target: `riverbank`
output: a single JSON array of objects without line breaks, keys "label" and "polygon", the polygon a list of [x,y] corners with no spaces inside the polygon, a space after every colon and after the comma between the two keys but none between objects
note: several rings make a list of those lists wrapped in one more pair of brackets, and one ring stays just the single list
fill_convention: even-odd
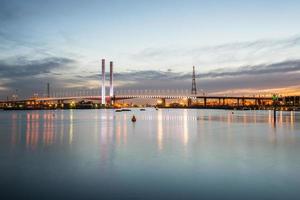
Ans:
[{"label": "riverbank", "polygon": [[[208,110],[206,109],[219,110],[245,110],[243,111],[252,110],[273,110],[275,109],[271,106],[265,107],[241,107],[223,106],[205,107],[201,106],[183,107],[157,107],[155,106],[151,107],[138,106],[134,107],[122,107],[125,108],[131,109],[138,108],[149,108],[170,109],[201,109]],[[84,110],[103,109],[120,109],[120,107],[106,106],[107,107],[97,106],[79,106],[77,107],[12,107],[0,108],[0,110],[6,111],[31,110]],[[277,110],[286,111],[300,111],[300,108],[296,107],[278,107]]]}]

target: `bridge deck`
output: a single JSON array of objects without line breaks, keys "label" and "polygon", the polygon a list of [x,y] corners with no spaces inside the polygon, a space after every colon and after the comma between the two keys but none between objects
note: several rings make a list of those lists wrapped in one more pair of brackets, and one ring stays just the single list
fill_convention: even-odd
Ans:
[{"label": "bridge deck", "polygon": [[[133,99],[137,98],[148,99],[207,99],[205,100],[211,99],[215,99],[219,100],[219,99],[248,100],[272,100],[272,97],[266,97],[246,96],[213,96],[193,95],[119,95],[113,97],[114,100],[118,100]],[[21,100],[0,101],[0,103],[18,102],[35,101],[60,101],[77,100],[81,99],[92,100],[102,100],[101,96],[71,96],[69,97],[47,97],[37,98],[19,99]],[[106,99],[111,99],[111,97],[107,96],[106,95]]]}]

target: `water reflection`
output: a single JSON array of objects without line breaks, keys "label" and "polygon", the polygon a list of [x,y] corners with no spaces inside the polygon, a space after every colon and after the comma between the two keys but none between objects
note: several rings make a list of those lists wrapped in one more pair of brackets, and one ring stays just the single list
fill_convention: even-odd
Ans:
[{"label": "water reflection", "polygon": [[40,117],[39,113],[27,113],[26,128],[26,148],[30,148],[31,150],[35,150],[38,144],[39,134],[39,117]]},{"label": "water reflection", "polygon": [[70,114],[69,119],[70,120],[69,123],[69,144],[72,144],[73,142],[73,110],[70,110]]},{"label": "water reflection", "polygon": [[[116,113],[110,110],[106,111],[97,110],[92,113],[86,114],[81,116],[80,111],[73,110],[63,111],[42,111],[14,112],[10,113],[10,119],[11,129],[10,142],[12,149],[24,142],[24,147],[32,151],[36,150],[39,146],[66,145],[72,146],[75,141],[80,143],[91,133],[94,143],[100,145],[103,153],[110,145],[115,143],[119,147],[126,147],[128,140],[136,137],[138,138],[145,132],[154,132],[147,137],[155,137],[156,142],[155,146],[160,151],[166,148],[168,138],[172,138],[181,143],[184,148],[193,140],[192,132],[196,131],[192,127],[197,126],[196,133],[204,132],[200,138],[205,138],[205,133],[213,129],[217,123],[226,125],[227,129],[227,140],[232,140],[234,136],[232,134],[233,127],[242,124],[246,131],[249,125],[259,127],[263,127],[265,123],[269,127],[268,132],[271,134],[269,140],[272,144],[276,142],[276,132],[278,128],[283,129],[287,129],[292,133],[298,124],[296,122],[296,112],[290,112],[278,111],[277,128],[273,126],[273,111],[217,111],[189,110],[185,109],[183,110],[163,110],[144,112],[136,112],[135,114],[138,118],[137,123],[133,125],[130,120],[132,113]],[[90,131],[91,124],[94,129]]]},{"label": "water reflection", "polygon": [[54,117],[52,113],[48,112],[46,113],[44,113],[43,117],[44,121],[43,126],[44,130],[43,131],[43,144],[47,146],[51,145],[53,144],[54,136],[54,124],[53,119]]},{"label": "water reflection", "polygon": [[188,125],[188,114],[187,109],[184,109],[183,116],[183,142],[184,146],[186,146],[189,140]]},{"label": "water reflection", "polygon": [[17,117],[17,115],[18,114],[14,113],[12,115],[11,122],[12,120],[12,125],[11,132],[12,130],[11,137],[11,145],[13,149],[17,143],[19,133],[18,135]]},{"label": "water reflection", "polygon": [[158,150],[162,150],[163,148],[163,121],[162,112],[160,109],[157,113],[158,117],[157,115],[157,136]]},{"label": "water reflection", "polygon": [[295,117],[295,113],[296,112],[292,111],[290,113],[290,122],[291,128],[293,131],[294,127]]},{"label": "water reflection", "polygon": [[[234,111],[236,112],[228,111],[222,113],[216,113],[216,115],[207,114],[203,115],[200,115],[198,118],[201,120],[208,121],[212,121],[227,122],[228,125],[235,123],[251,124],[262,123],[267,123],[272,126],[274,121],[273,118],[273,111],[266,111],[267,113],[267,118],[265,112],[257,111]],[[281,125],[284,124],[289,124],[289,126],[294,127],[295,119],[295,112],[293,111],[289,112],[279,111],[277,113],[277,124]]]},{"label": "water reflection", "polygon": [[[68,145],[72,144],[73,140],[73,113],[71,110],[66,122],[64,115],[67,115],[67,112],[61,112],[61,113],[50,111],[29,111],[25,113],[23,112],[18,113],[13,111],[11,114],[11,146],[14,147],[24,143],[27,150],[35,151],[39,145],[46,146],[50,146],[54,144],[63,144],[65,138],[68,138]],[[66,123],[68,126],[67,130],[65,128]]]},{"label": "water reflection", "polygon": [[123,126],[123,139],[125,146],[127,143],[127,115],[124,115]]},{"label": "water reflection", "polygon": [[64,140],[64,129],[65,125],[64,120],[64,116],[62,112],[61,112],[59,116],[59,121],[60,123],[59,124],[60,128],[59,133],[60,131],[59,135],[60,133],[60,145],[62,145]]},{"label": "water reflection", "polygon": [[[175,197],[179,194],[202,194],[207,191],[208,195],[217,189],[225,196],[232,192],[234,197],[237,188],[252,199],[264,199],[252,195],[260,191],[265,195],[265,191],[271,191],[268,199],[273,199],[274,186],[289,192],[298,192],[299,168],[299,159],[297,160],[300,145],[300,112],[278,112],[278,122],[276,130],[273,126],[273,111],[237,111],[215,110],[163,109],[158,111],[149,109],[143,112],[133,108],[132,112],[116,113],[112,110],[72,110],[5,112],[0,113],[0,125],[1,131],[0,138],[2,153],[4,160],[0,170],[8,173],[3,173],[5,180],[11,180],[11,174],[19,175],[21,181],[14,181],[22,191],[29,191],[33,193],[43,184],[46,193],[51,195],[55,191],[71,194],[76,193],[70,199],[76,198],[79,190],[99,196],[113,192],[128,197],[147,193],[151,198],[155,194],[161,192],[167,194],[162,199]],[[138,118],[134,126],[130,119],[133,114]],[[18,173],[14,170],[7,169],[18,164]],[[7,163],[12,161],[13,165]]]},{"label": "water reflection", "polygon": [[118,134],[118,128],[115,117],[113,115],[112,116],[110,111],[106,110],[102,111],[103,112],[96,111],[99,112],[100,118],[96,121],[93,123],[97,123],[98,126],[100,126],[99,132],[96,133],[100,135],[99,140],[96,144],[96,148],[98,152],[99,164],[99,169],[101,173],[105,173],[106,174],[112,169],[114,164],[115,150],[116,145],[120,145],[120,140]]},{"label": "water reflection", "polygon": [[121,143],[122,137],[121,139],[122,134],[121,129],[122,129],[121,125],[121,121],[118,120],[116,123],[116,137],[117,145],[120,145]]}]

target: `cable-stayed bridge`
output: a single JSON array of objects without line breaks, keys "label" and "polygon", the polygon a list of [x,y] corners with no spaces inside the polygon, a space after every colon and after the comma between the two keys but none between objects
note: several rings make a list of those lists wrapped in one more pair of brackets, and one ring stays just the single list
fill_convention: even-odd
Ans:
[{"label": "cable-stayed bridge", "polygon": [[[19,99],[17,98],[0,102],[2,104],[14,102],[53,102],[62,103],[68,101],[74,101],[87,100],[100,102],[101,106],[112,105],[119,100],[134,99],[158,99],[163,106],[167,100],[173,99],[186,100],[190,106],[193,101],[201,101],[204,106],[205,106],[212,101],[218,105],[226,105],[229,101],[233,104],[239,106],[244,106],[246,101],[251,101],[251,104],[258,106],[272,103],[272,95],[261,94],[251,95],[233,95],[235,94],[228,95],[224,94],[220,95],[212,95],[202,92],[201,94],[197,93],[195,76],[195,69],[193,66],[192,83],[192,90],[172,89],[173,90],[167,89],[164,90],[160,89],[128,90],[114,90],[113,62],[110,60],[109,67],[109,89],[107,94],[105,71],[105,59],[101,59],[102,69],[101,88],[88,90],[76,90],[68,89],[70,90],[51,91],[49,82],[47,85],[47,94],[42,96],[34,95],[33,97],[25,99]],[[288,99],[294,105],[300,105],[300,97],[293,97]],[[285,103],[286,99],[285,97],[279,97],[278,100]]]}]

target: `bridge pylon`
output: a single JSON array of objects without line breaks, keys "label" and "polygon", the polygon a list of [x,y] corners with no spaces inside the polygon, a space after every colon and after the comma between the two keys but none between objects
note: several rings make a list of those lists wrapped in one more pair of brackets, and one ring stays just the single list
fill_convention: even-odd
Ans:
[{"label": "bridge pylon", "polygon": [[102,106],[105,106],[106,104],[106,94],[105,89],[106,91],[105,84],[105,59],[102,59],[102,82],[101,89],[102,87],[101,96],[101,102]]},{"label": "bridge pylon", "polygon": [[195,67],[193,66],[192,81],[192,86],[191,93],[192,95],[196,95],[197,93],[195,75]]}]

